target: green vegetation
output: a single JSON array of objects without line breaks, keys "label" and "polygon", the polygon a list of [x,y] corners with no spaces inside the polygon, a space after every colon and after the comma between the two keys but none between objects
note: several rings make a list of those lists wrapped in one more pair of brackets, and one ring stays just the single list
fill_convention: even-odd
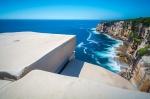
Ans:
[{"label": "green vegetation", "polygon": [[149,45],[145,46],[145,47],[138,50],[138,55],[143,56],[150,53],[150,45]]},{"label": "green vegetation", "polygon": [[140,37],[141,36],[138,36],[135,32],[131,32],[129,35],[130,38],[133,42],[134,40],[134,43],[140,44],[142,40]]},{"label": "green vegetation", "polygon": [[142,40],[139,38],[133,38],[134,43],[140,44]]},{"label": "green vegetation", "polygon": [[125,21],[127,23],[132,22],[132,23],[134,26],[140,23],[141,23],[145,26],[150,26],[150,17],[141,17],[133,19],[117,20],[105,21],[106,22],[110,23],[108,22],[114,23],[120,21]]},{"label": "green vegetation", "polygon": [[129,19],[125,21],[132,21],[133,26],[134,25],[138,25],[137,24],[141,23],[145,26],[150,26],[150,17],[144,17],[146,18],[141,17],[140,18],[134,19]]}]

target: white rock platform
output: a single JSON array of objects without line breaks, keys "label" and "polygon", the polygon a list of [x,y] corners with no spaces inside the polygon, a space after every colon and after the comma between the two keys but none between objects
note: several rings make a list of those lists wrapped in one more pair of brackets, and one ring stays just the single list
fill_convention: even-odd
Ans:
[{"label": "white rock platform", "polygon": [[43,71],[39,70],[33,70],[25,76],[19,80],[14,82],[1,90],[0,91],[0,99],[148,99],[150,98],[150,94],[135,91],[127,90],[122,89],[110,86],[106,84],[97,82],[90,80],[81,78],[66,76],[61,75],[53,73]]},{"label": "white rock platform", "polygon": [[114,73],[99,66],[85,62],[75,59],[73,60],[71,60],[64,70],[63,70],[61,74],[63,75],[70,76],[71,76],[87,79],[95,82],[102,83],[112,86],[121,88],[126,89],[133,90],[137,90],[130,82],[117,74]]},{"label": "white rock platform", "polygon": [[8,86],[11,82],[12,84],[12,81],[6,80],[0,80],[0,90],[5,87]]},{"label": "white rock platform", "polygon": [[[19,32],[15,33],[5,33],[0,35],[0,94],[0,99],[150,99],[150,94],[148,93],[140,92],[134,89],[134,88],[129,82],[118,75],[98,66],[84,62],[74,59],[70,59],[75,49],[75,36],[71,35],[47,34],[31,32]],[[15,78],[15,81],[9,81]],[[55,74],[59,72],[61,74]]]},{"label": "white rock platform", "polygon": [[75,46],[75,36],[73,35],[50,34],[43,33],[27,32],[16,32],[14,33],[2,33],[0,36],[0,76],[3,80],[3,78],[16,79],[14,80],[18,79],[26,74],[32,70],[37,69],[51,72],[55,72],[59,71],[64,64],[68,61],[72,54],[74,50]]}]

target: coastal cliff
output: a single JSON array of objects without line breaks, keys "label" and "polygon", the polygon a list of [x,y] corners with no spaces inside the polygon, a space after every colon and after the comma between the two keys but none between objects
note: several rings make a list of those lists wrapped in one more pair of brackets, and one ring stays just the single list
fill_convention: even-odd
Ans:
[{"label": "coastal cliff", "polygon": [[118,55],[117,53],[118,59],[119,61],[124,63],[128,64],[128,67],[124,68],[122,68],[122,70],[120,73],[121,76],[127,79],[141,91],[150,92],[150,18],[140,18],[136,19],[121,20],[115,21],[107,21],[102,23],[97,26],[96,30],[101,33],[105,33],[117,39],[123,40],[124,44],[120,46],[117,50],[118,50]]}]

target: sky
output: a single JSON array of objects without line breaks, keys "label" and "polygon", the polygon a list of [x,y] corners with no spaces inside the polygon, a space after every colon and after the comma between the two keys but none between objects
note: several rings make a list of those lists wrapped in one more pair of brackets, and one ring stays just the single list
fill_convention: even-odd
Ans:
[{"label": "sky", "polygon": [[125,19],[129,18],[146,17],[150,17],[150,0],[0,0],[0,19],[103,19]]}]

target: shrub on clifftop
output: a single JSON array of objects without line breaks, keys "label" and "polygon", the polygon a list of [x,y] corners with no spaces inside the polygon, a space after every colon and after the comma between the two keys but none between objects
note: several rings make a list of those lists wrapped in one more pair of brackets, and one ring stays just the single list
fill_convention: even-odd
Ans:
[{"label": "shrub on clifftop", "polygon": [[140,37],[141,36],[138,36],[135,32],[131,32],[129,35],[130,40],[133,41],[134,41],[134,43],[140,44],[142,40]]},{"label": "shrub on clifftop", "polygon": [[145,47],[138,50],[138,55],[143,56],[147,54],[150,54],[150,45],[146,46]]}]

